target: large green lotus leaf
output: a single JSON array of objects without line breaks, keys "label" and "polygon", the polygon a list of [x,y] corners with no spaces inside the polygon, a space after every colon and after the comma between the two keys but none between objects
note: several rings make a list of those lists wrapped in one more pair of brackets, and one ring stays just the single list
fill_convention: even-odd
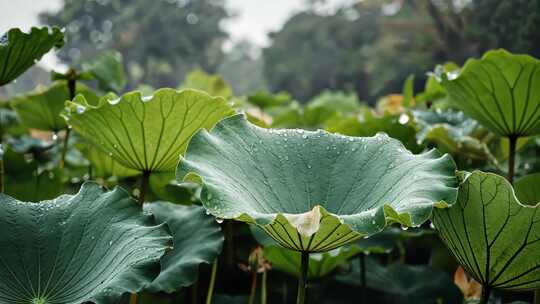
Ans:
[{"label": "large green lotus leaf", "polygon": [[108,51],[97,56],[93,61],[82,65],[83,70],[91,75],[95,79],[96,79],[100,88],[105,91],[114,91],[112,92],[120,93],[127,84],[127,80],[124,71],[123,59],[122,54],[116,51]]},{"label": "large green lotus leaf", "polygon": [[[65,102],[70,99],[69,90],[65,81],[55,82],[51,87],[39,87],[33,92],[26,95],[18,96],[9,101],[21,120],[23,125],[30,128],[55,132],[67,128],[65,120],[60,115],[65,106]],[[76,92],[85,96],[89,103],[93,104],[97,104],[99,97],[89,88],[81,84],[77,84]]]},{"label": "large green lotus leaf", "polygon": [[514,194],[512,187],[505,178],[494,174],[476,171],[469,175],[464,175],[464,179],[459,188],[458,200],[454,206],[445,210],[435,210],[433,221],[443,241],[466,270],[472,276],[481,284],[503,289],[520,290],[536,289],[540,287],[540,262],[537,257],[540,249],[540,218],[539,205],[533,206],[521,204]]},{"label": "large green lotus leaf", "polygon": [[[387,294],[389,303],[420,303],[424,304],[441,303],[463,303],[463,296],[459,289],[453,283],[450,277],[447,273],[433,269],[424,265],[409,265],[397,263],[386,266],[381,265],[376,259],[370,257],[366,257],[366,286],[371,289]],[[336,279],[341,282],[358,286],[361,286],[361,276],[359,263],[352,263],[351,271],[349,273],[337,276]]]},{"label": "large green lotus leaf", "polygon": [[82,95],[78,95],[73,102],[67,102],[64,115],[70,125],[88,141],[126,167],[142,171],[174,171],[180,154],[184,152],[192,135],[202,128],[208,129],[225,116],[231,115],[233,111],[224,99],[220,97],[212,97],[204,92],[193,90],[178,91],[173,89],[160,89],[152,96],[144,97],[138,92],[130,92],[117,99],[111,94],[101,98],[98,106],[90,106]]},{"label": "large green lotus leaf", "polygon": [[531,205],[535,205],[540,202],[540,173],[535,173],[523,177],[514,182],[514,187],[515,193],[520,202],[524,204]]},{"label": "large green lotus leaf", "polygon": [[480,60],[470,59],[459,73],[455,72],[440,75],[442,83],[448,92],[452,101],[469,116],[477,120],[492,131],[502,136],[526,136],[540,133],[540,87],[536,85],[540,80],[540,61],[527,55],[515,55],[503,50],[488,51]]},{"label": "large green lotus leaf", "polygon": [[48,27],[38,28],[33,27],[29,33],[23,33],[20,29],[16,28],[11,29],[6,33],[0,37],[0,87],[12,81],[38,61],[46,53],[53,47],[62,47],[64,42],[64,38],[63,34],[59,28],[53,27],[51,31]]},{"label": "large green lotus leaf", "polygon": [[52,200],[35,203],[22,202],[5,195],[0,195],[0,289],[0,302],[8,304],[27,303],[54,304],[52,303],[77,304],[89,301],[96,303],[117,303],[119,297],[126,293],[139,291],[159,274],[159,261],[171,244],[171,238],[165,225],[156,226],[152,217],[143,214],[137,202],[131,198],[127,192],[118,188],[109,192],[104,192],[99,185],[92,183],[85,183],[77,195],[63,195]]},{"label": "large green lotus leaf", "polygon": [[[338,267],[342,265],[347,261],[357,255],[360,251],[359,249],[352,247],[341,247],[327,252],[310,254],[308,268],[308,279],[314,279],[321,278],[330,274]],[[301,263],[301,252],[293,251],[280,247],[282,246],[266,246],[264,249],[264,257],[272,264],[272,268],[283,271],[298,277],[300,275]]]},{"label": "large green lotus leaf", "polygon": [[219,122],[210,133],[203,129],[193,137],[186,153],[179,164],[177,175],[179,179],[203,181],[201,200],[208,211],[218,218],[235,219],[259,225],[282,245],[293,250],[316,252],[328,251],[366,235],[378,233],[390,222],[397,222],[405,226],[417,226],[429,218],[433,207],[446,207],[442,201],[454,202],[457,183],[454,173],[455,165],[448,155],[440,157],[435,150],[416,156],[407,151],[400,142],[382,134],[367,138],[359,138],[336,135],[321,130],[313,132],[296,129],[277,130],[260,128],[247,122],[243,115],[236,115]]},{"label": "large green lotus leaf", "polygon": [[167,202],[144,203],[144,210],[148,211],[154,215],[158,223],[167,223],[173,234],[174,249],[166,254],[161,261],[162,269],[160,274],[150,285],[147,289],[152,292],[156,292],[160,291],[170,293],[178,290],[182,287],[188,286],[194,283],[198,277],[198,268],[201,263],[213,263],[221,251],[224,239],[221,229],[212,216],[207,215],[203,207],[197,206],[186,206],[178,205]]},{"label": "large green lotus leaf", "polygon": [[409,115],[405,114],[397,115],[392,115],[386,112],[383,116],[376,115],[371,109],[365,109],[356,115],[344,117],[338,115],[333,118],[326,121],[325,126],[326,130],[350,136],[372,136],[379,132],[384,132],[391,137],[399,140],[403,143],[405,147],[413,152],[417,153],[423,150],[423,146],[417,143],[416,134],[416,130],[410,119]]}]

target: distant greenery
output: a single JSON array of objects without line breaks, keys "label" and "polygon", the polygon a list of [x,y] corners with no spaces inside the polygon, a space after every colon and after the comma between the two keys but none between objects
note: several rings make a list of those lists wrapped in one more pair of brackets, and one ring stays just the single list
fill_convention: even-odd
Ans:
[{"label": "distant greenery", "polygon": [[58,12],[41,14],[41,20],[46,23],[65,27],[69,37],[59,56],[64,62],[77,65],[84,59],[92,58],[104,50],[111,49],[119,51],[123,56],[131,87],[141,82],[155,86],[175,86],[191,69],[199,67],[212,72],[217,68],[223,56],[221,46],[227,35],[218,24],[230,15],[225,9],[223,0],[174,1],[118,0],[90,1],[77,0],[73,1],[64,1],[63,7]]}]

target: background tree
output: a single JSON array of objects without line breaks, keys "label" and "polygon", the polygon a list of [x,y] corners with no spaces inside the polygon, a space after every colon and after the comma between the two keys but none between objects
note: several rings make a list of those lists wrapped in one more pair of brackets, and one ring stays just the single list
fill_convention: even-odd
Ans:
[{"label": "background tree", "polygon": [[374,42],[378,34],[378,12],[367,9],[360,3],[352,7],[340,9],[334,14],[324,15],[312,10],[299,13],[288,20],[280,31],[271,34],[272,42],[271,46],[263,50],[263,56],[265,64],[265,76],[272,91],[287,90],[296,98],[303,101],[326,89],[340,89],[352,91],[356,91],[360,98],[365,98],[368,84],[365,68],[366,57],[364,56],[363,47]]},{"label": "background tree", "polygon": [[227,35],[220,27],[220,22],[230,16],[225,8],[223,0],[146,1],[142,0],[65,0],[62,8],[58,12],[41,14],[41,18],[44,23],[65,26],[69,37],[59,56],[64,62],[71,64],[92,58],[101,51],[107,49],[114,49],[123,54],[131,88],[137,83],[144,83],[156,86],[176,86],[189,70],[199,67],[210,72],[215,71],[223,55],[221,47]]},{"label": "background tree", "polygon": [[256,91],[266,89],[266,82],[264,76],[264,64],[259,49],[248,40],[242,40],[233,45],[231,49],[227,51],[218,69],[218,71],[226,82],[232,87],[235,94],[238,95],[246,95],[251,94]]}]

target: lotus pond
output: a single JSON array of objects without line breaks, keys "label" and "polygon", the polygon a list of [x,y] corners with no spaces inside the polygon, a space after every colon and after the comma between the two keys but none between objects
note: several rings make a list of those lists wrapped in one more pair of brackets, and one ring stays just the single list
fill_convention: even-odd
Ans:
[{"label": "lotus pond", "polygon": [[[540,61],[530,56],[513,54],[501,49],[467,61],[463,67],[448,65],[434,67],[423,92],[413,92],[411,81],[405,82],[403,94],[389,97],[371,107],[341,93],[328,91],[302,105],[285,93],[258,92],[248,96],[236,96],[219,76],[194,71],[180,87],[123,92],[126,84],[120,54],[108,52],[79,68],[52,74],[53,84],[17,96],[0,103],[0,304],[160,303],[481,303],[540,302],[540,137]],[[13,28],[0,39],[0,87],[13,81],[51,49],[63,46],[64,33],[56,28],[34,28],[28,34]]]}]

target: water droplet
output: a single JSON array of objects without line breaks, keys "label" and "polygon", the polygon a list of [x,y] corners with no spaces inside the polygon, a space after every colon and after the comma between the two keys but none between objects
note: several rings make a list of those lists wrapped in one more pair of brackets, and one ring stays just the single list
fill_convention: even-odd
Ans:
[{"label": "water droplet", "polygon": [[307,139],[307,135],[303,134],[305,135],[302,135],[303,140],[304,139]]},{"label": "water droplet", "polygon": [[307,167],[309,169],[313,168],[312,167],[312,166],[308,164]]},{"label": "water droplet", "polygon": [[113,242],[111,241],[109,241],[109,246],[111,246]]},{"label": "water droplet", "polygon": [[76,112],[79,114],[81,114],[85,112],[86,109],[87,108],[81,105],[77,105],[76,108]]},{"label": "water droplet", "polygon": [[222,218],[220,218],[216,217],[215,219],[218,224],[219,224],[223,223],[224,219]]},{"label": "water droplet", "polygon": [[400,228],[404,231],[408,230],[408,227],[404,226],[403,226]]},{"label": "water droplet", "polygon": [[409,120],[409,116],[407,114],[403,113],[399,116],[398,122],[399,120],[399,123],[403,125],[406,124]]}]

